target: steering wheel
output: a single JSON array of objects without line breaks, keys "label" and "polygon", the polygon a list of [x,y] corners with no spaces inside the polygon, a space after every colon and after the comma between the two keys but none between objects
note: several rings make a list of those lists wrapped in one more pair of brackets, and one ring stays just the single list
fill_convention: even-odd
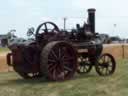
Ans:
[{"label": "steering wheel", "polygon": [[36,39],[37,39],[42,36],[46,34],[49,35],[50,34],[54,34],[60,32],[58,26],[52,22],[45,22],[41,24],[40,24],[37,29],[36,32]]}]

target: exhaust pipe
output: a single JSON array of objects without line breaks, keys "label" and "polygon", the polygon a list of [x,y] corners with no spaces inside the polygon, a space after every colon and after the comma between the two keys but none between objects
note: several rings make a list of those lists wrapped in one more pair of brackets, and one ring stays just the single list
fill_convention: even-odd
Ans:
[{"label": "exhaust pipe", "polygon": [[90,27],[90,31],[95,34],[95,11],[97,11],[93,8],[89,8],[91,9],[88,9],[88,23]]}]

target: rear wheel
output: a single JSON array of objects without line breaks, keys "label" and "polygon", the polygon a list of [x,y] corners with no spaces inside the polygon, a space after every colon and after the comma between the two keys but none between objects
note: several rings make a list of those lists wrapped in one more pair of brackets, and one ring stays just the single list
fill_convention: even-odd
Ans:
[{"label": "rear wheel", "polygon": [[66,80],[72,78],[75,73],[77,69],[77,57],[76,50],[72,47],[73,46],[65,42],[57,41],[53,41],[55,42],[51,42],[46,45],[42,51],[41,58],[41,70],[43,74],[44,75],[50,79],[50,80],[59,81]]}]

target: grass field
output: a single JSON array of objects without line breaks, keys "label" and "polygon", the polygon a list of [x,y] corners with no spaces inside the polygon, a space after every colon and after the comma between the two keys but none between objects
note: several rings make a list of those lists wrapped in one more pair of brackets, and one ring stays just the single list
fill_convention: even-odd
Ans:
[{"label": "grass field", "polygon": [[7,48],[0,48],[0,52],[6,52],[10,50]]},{"label": "grass field", "polygon": [[6,61],[6,56],[9,51],[9,49],[7,48],[0,48],[0,72],[4,72],[8,71],[8,67]]},{"label": "grass field", "polygon": [[[128,66],[128,60],[119,60],[117,65],[116,72],[111,76],[105,77],[101,77],[96,74],[95,70],[92,70],[92,72],[86,75],[80,75],[76,74],[72,80],[70,80],[62,82],[52,82],[47,80],[43,78],[36,80],[25,80],[23,79],[18,75],[14,72],[7,72],[8,70],[8,65],[7,67],[5,56],[8,51],[9,51],[6,47],[5,49],[0,48],[0,87],[0,96],[128,96],[128,70],[127,72]],[[4,56],[2,54],[4,53],[5,53]]]},{"label": "grass field", "polygon": [[20,77],[15,72],[5,73],[0,73],[0,96],[128,96],[128,60],[120,60],[117,65],[116,72],[112,76],[104,77],[99,77],[93,69],[92,72],[86,75],[80,75],[76,74],[76,76],[71,80],[66,81],[62,82],[54,82],[48,81],[43,78],[36,80],[25,80]]}]

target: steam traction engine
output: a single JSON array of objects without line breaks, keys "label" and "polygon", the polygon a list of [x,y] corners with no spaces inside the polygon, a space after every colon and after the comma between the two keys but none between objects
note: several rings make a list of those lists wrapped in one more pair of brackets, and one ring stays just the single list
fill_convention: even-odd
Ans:
[{"label": "steam traction engine", "polygon": [[[59,81],[60,80],[66,80],[71,78],[74,76],[75,72],[82,74],[90,72],[93,66],[95,67],[96,71],[99,75],[105,76],[113,74],[116,66],[115,61],[112,55],[105,53],[107,54],[101,54],[102,52],[103,46],[98,33],[95,33],[95,9],[88,9],[88,22],[81,26],[78,24],[76,25],[76,29],[72,29],[71,33],[66,30],[60,30],[57,25],[51,22],[46,22],[39,25],[36,31],[35,38],[35,40],[29,41],[25,41],[21,44],[17,43],[11,44],[9,47],[11,51],[12,52],[7,55],[7,62],[9,66],[13,66],[14,70],[21,76],[26,79],[31,78],[36,78],[44,76],[51,80]],[[30,30],[29,29],[28,35],[34,31]]]}]

